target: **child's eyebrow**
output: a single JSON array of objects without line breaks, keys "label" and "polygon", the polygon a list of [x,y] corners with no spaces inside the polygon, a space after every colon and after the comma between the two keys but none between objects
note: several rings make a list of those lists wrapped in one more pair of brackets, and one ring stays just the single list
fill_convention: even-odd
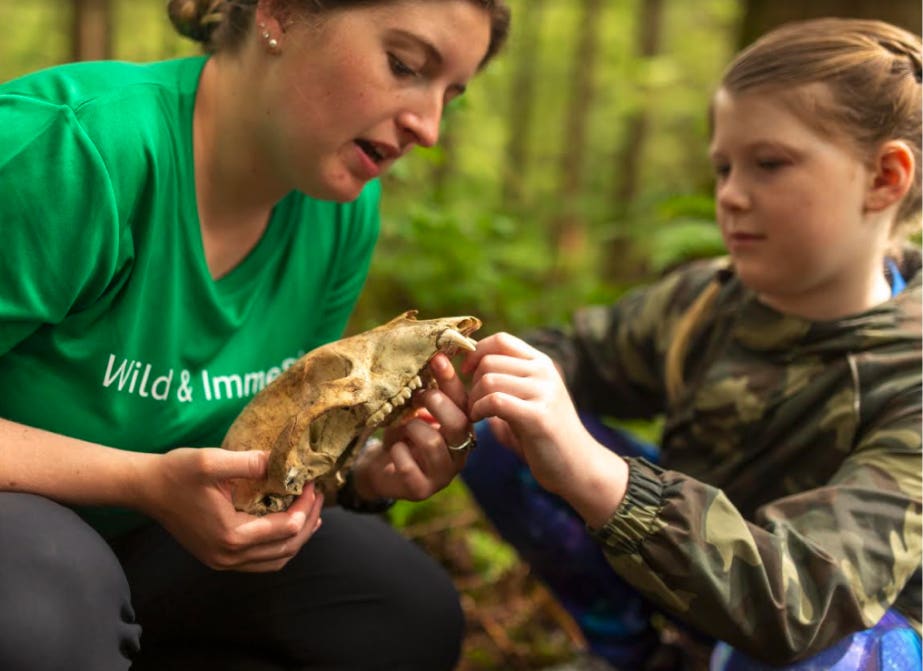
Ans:
[{"label": "child's eyebrow", "polygon": [[[781,151],[792,154],[798,153],[796,148],[792,145],[780,140],[758,140],[746,143],[742,145],[742,150],[751,152],[765,150]],[[710,145],[708,153],[711,158],[720,157],[724,155],[724,149]]]}]

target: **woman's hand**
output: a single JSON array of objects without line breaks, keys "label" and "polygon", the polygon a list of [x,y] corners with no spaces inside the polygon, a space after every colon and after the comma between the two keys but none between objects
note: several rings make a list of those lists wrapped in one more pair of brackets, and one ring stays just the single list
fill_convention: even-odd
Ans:
[{"label": "woman's hand", "polygon": [[383,443],[371,442],[359,456],[353,468],[353,477],[357,493],[362,499],[397,498],[417,501],[425,499],[448,485],[464,464],[465,452],[452,452],[449,447],[463,444],[471,434],[471,425],[467,416],[467,395],[463,384],[450,360],[443,354],[438,354],[430,363],[431,370],[438,385],[438,389],[429,389],[420,394],[417,401],[421,406],[413,418],[399,426],[386,431]]},{"label": "woman's hand", "polygon": [[279,570],[297,553],[319,527],[323,498],[310,484],[285,512],[273,513],[258,517],[237,511],[232,504],[228,481],[235,478],[264,478],[268,461],[266,452],[238,452],[215,448],[180,448],[154,457],[151,472],[145,474],[144,511],[155,519],[192,554],[213,569],[258,572]]},{"label": "woman's hand", "polygon": [[539,484],[569,501],[590,524],[604,522],[623,498],[627,480],[627,465],[622,459],[597,442],[584,427],[558,369],[549,357],[518,338],[506,333],[497,333],[479,341],[476,352],[467,355],[461,370],[472,375],[469,403],[469,416],[472,421],[488,418],[495,435],[525,461]]}]

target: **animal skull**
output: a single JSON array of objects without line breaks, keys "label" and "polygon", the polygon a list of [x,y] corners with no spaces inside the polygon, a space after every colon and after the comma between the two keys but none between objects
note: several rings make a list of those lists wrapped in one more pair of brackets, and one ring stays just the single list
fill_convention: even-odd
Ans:
[{"label": "animal skull", "polygon": [[232,450],[262,450],[270,453],[267,477],[261,481],[240,479],[232,481],[232,498],[236,509],[258,515],[286,509],[308,481],[313,481],[328,501],[343,483],[358,450],[375,430],[393,424],[403,415],[414,390],[434,385],[427,363],[440,351],[452,356],[460,349],[473,350],[476,342],[467,336],[482,326],[479,319],[469,316],[424,320],[415,319],[416,311],[410,310],[377,328],[315,348],[297,361],[250,401],[232,424],[221,446]]}]

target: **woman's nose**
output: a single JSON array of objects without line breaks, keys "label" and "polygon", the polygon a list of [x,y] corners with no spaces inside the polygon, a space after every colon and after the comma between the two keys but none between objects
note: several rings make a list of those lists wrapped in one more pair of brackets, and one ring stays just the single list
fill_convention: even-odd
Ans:
[{"label": "woman's nose", "polygon": [[424,147],[432,147],[438,142],[442,117],[443,106],[441,100],[428,100],[405,110],[399,116],[398,120],[403,131],[410,135],[410,141]]}]

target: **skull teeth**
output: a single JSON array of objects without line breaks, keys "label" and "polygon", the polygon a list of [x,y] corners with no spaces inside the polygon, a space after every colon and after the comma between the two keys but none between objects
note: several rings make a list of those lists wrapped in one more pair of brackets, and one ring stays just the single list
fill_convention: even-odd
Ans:
[{"label": "skull teeth", "polygon": [[424,382],[419,374],[409,381],[409,383],[395,394],[390,400],[386,402],[367,419],[365,425],[373,428],[378,426],[383,423],[394,410],[403,406],[409,402],[415,390],[424,387]]},{"label": "skull teeth", "polygon": [[[365,423],[366,427],[374,428],[379,426],[391,415],[393,411],[405,405],[411,398],[414,391],[426,386],[420,374],[416,375],[400,390],[377,410],[369,416]],[[439,335],[436,345],[442,351],[454,352],[460,350],[475,351],[477,343],[474,339],[467,337],[457,330],[449,328],[445,330]]]},{"label": "skull teeth", "polygon": [[442,332],[437,340],[437,346],[440,350],[459,349],[475,352],[477,344],[475,340],[464,335],[458,331],[450,328]]}]

